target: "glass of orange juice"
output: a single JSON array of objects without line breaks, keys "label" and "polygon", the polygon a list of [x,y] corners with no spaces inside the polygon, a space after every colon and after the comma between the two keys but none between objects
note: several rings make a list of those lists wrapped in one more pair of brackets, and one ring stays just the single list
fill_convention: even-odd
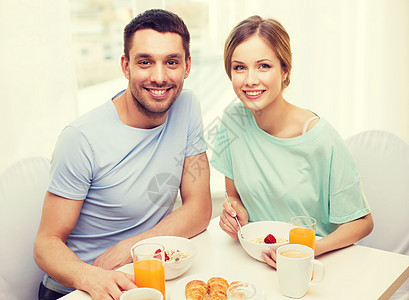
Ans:
[{"label": "glass of orange juice", "polygon": [[164,270],[165,254],[165,250],[163,245],[155,243],[145,243],[134,245],[131,249],[131,253],[133,261],[134,267],[135,284],[139,287],[144,287],[153,288],[159,290],[162,294],[165,300],[165,274]]},{"label": "glass of orange juice", "polygon": [[305,245],[311,248],[315,251],[315,247],[316,225],[316,221],[314,218],[306,216],[296,216],[289,219],[290,226],[289,241],[290,244],[300,244]]}]

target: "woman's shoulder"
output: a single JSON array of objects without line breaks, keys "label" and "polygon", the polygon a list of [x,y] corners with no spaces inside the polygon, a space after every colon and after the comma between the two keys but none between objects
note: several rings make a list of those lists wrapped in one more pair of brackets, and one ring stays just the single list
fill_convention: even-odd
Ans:
[{"label": "woman's shoulder", "polygon": [[240,102],[241,103],[233,103],[231,104],[223,110],[223,119],[226,120],[226,119],[235,120],[239,119],[248,118],[251,114],[247,108]]}]

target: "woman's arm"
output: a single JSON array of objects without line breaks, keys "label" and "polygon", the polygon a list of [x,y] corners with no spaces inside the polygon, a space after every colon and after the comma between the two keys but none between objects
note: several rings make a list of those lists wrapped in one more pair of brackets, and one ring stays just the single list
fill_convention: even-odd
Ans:
[{"label": "woman's arm", "polygon": [[327,236],[321,239],[316,241],[315,252],[315,256],[318,256],[327,252],[349,246],[350,245],[360,240],[370,234],[373,229],[374,224],[372,216],[373,215],[369,214],[356,220],[351,221],[340,225],[336,230]]},{"label": "woman's arm", "polygon": [[[345,223],[341,225],[333,232],[327,236],[321,239],[316,241],[315,250],[315,257],[325,253],[348,246],[358,241],[368,235],[372,231],[373,227],[373,221],[372,216],[373,215],[369,214],[365,216],[356,220]],[[266,263],[270,265],[271,267],[276,268],[276,254],[275,250],[271,249],[269,255],[263,253],[262,257]]]}]

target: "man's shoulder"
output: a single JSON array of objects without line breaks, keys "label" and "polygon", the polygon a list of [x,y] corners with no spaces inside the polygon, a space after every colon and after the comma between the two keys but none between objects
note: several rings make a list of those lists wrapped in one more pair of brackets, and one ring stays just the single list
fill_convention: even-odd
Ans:
[{"label": "man's shoulder", "polygon": [[171,113],[183,113],[183,114],[187,113],[196,107],[200,106],[200,105],[199,101],[195,95],[192,90],[187,89],[183,89],[180,94],[177,98],[171,109]]},{"label": "man's shoulder", "polygon": [[69,124],[70,127],[74,127],[79,129],[83,128],[87,128],[89,126],[95,127],[100,125],[106,123],[108,116],[112,114],[112,106],[113,104],[108,101],[104,102],[106,103],[100,104],[100,105],[85,113],[74,120]]},{"label": "man's shoulder", "polygon": [[192,90],[187,89],[183,89],[178,97],[176,102],[183,102],[183,104],[190,103],[197,101],[198,101],[194,94]]}]

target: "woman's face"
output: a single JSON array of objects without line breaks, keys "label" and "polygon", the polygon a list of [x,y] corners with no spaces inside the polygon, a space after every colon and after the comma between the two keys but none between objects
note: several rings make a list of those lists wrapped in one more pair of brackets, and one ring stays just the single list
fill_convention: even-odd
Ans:
[{"label": "woman's face", "polygon": [[281,68],[280,62],[272,48],[261,38],[256,34],[237,46],[232,55],[231,76],[233,88],[236,94],[245,106],[252,111],[260,111],[273,104],[275,100],[282,97],[282,83],[288,74]]}]

